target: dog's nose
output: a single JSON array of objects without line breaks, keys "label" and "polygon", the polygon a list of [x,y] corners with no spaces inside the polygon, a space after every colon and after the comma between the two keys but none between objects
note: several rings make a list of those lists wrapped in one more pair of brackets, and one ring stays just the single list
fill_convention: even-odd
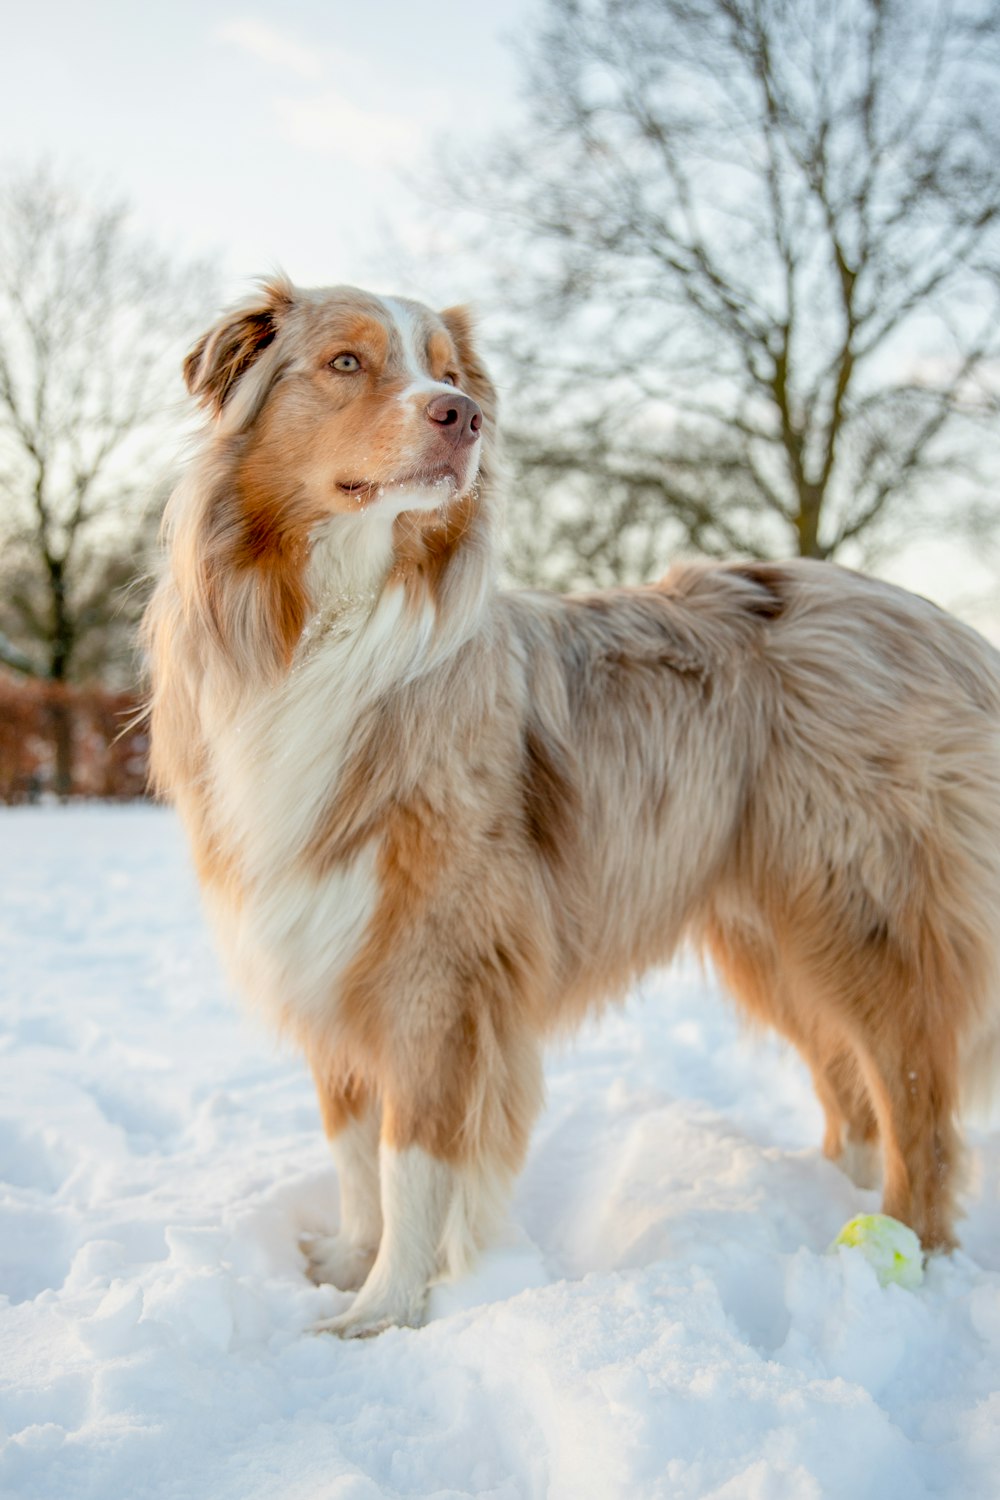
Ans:
[{"label": "dog's nose", "polygon": [[427,419],[442,429],[442,436],[456,447],[467,446],[476,440],[482,425],[482,411],[475,401],[463,394],[456,392],[448,392],[434,397],[426,407]]}]

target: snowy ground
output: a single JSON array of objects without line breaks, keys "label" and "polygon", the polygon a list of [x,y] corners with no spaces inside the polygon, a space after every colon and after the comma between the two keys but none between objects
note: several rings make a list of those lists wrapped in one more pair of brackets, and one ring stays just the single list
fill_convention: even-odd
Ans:
[{"label": "snowy ground", "polygon": [[0,810],[0,1447],[2,1500],[351,1500],[419,1496],[551,1500],[812,1500],[995,1499],[1000,1493],[1000,1130],[973,1135],[976,1179],[961,1254],[934,1264],[918,1293],[880,1287],[857,1251],[824,1252],[846,1218],[876,1205],[819,1156],[819,1114],[802,1067],[776,1044],[743,1037],[723,1002],[692,966],[658,978],[549,1064],[549,1098],[513,1207],[509,1239],[464,1286],[435,1292],[428,1326],[347,1345],[308,1330],[344,1300],[307,1282],[295,1242],[302,1231],[335,1227],[336,1193],[305,1068],[245,1021],[220,980],[173,816],[156,809]]}]

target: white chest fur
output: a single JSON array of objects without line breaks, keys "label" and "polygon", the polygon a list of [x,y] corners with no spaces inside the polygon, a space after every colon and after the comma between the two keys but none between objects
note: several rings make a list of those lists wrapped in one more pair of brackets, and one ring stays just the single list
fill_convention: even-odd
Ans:
[{"label": "white chest fur", "polygon": [[269,1010],[292,1014],[299,1022],[331,1021],[340,978],[357,952],[378,903],[378,844],[373,840],[343,864],[321,872],[308,853],[333,806],[362,714],[392,683],[407,678],[421,658],[434,621],[407,616],[403,589],[381,587],[391,531],[373,526],[371,516],[353,532],[342,524],[315,541],[310,580],[316,605],[290,671],[279,684],[244,688],[232,697],[206,688],[201,710],[211,757],[210,794],[214,832],[239,869],[240,900],[215,899],[213,914],[241,988]]}]

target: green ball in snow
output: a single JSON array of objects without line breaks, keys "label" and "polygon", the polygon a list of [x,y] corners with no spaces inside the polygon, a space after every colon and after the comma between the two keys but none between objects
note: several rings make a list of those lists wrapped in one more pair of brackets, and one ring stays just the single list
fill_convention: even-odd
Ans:
[{"label": "green ball in snow", "polygon": [[835,1238],[831,1250],[846,1246],[859,1249],[872,1266],[881,1285],[896,1284],[913,1291],[923,1280],[923,1252],[918,1238],[912,1229],[892,1217],[881,1214],[862,1214],[851,1219]]}]

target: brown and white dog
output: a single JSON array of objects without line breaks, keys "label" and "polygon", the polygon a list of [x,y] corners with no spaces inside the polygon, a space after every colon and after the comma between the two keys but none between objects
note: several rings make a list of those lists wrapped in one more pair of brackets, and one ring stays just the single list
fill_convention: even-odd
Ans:
[{"label": "brown and white dog", "polygon": [[826,1115],[825,1153],[863,1171],[881,1146],[885,1211],[913,1225],[927,1249],[952,1246],[960,1151],[955,1112],[974,1073],[991,1073],[1000,1031],[1000,658],[980,637],[921,599],[826,564],[681,565],[653,586],[569,598],[497,589],[494,391],[473,347],[468,316],[343,288],[302,292],[279,280],[200,339],[184,372],[213,419],[200,454],[168,505],[169,567],[149,611],[154,784],[178,803],[208,902],[242,984],[306,1050],[341,1182],[340,1233],[312,1245],[313,1275],[358,1292],[348,1312],[324,1325],[352,1336],[419,1320],[430,1281],[459,1273],[482,1242],[522,1160],[542,1094],[541,1045],[547,1034],[570,1027],[688,939],[705,945],[746,1011],[788,1036],[809,1063]]}]

